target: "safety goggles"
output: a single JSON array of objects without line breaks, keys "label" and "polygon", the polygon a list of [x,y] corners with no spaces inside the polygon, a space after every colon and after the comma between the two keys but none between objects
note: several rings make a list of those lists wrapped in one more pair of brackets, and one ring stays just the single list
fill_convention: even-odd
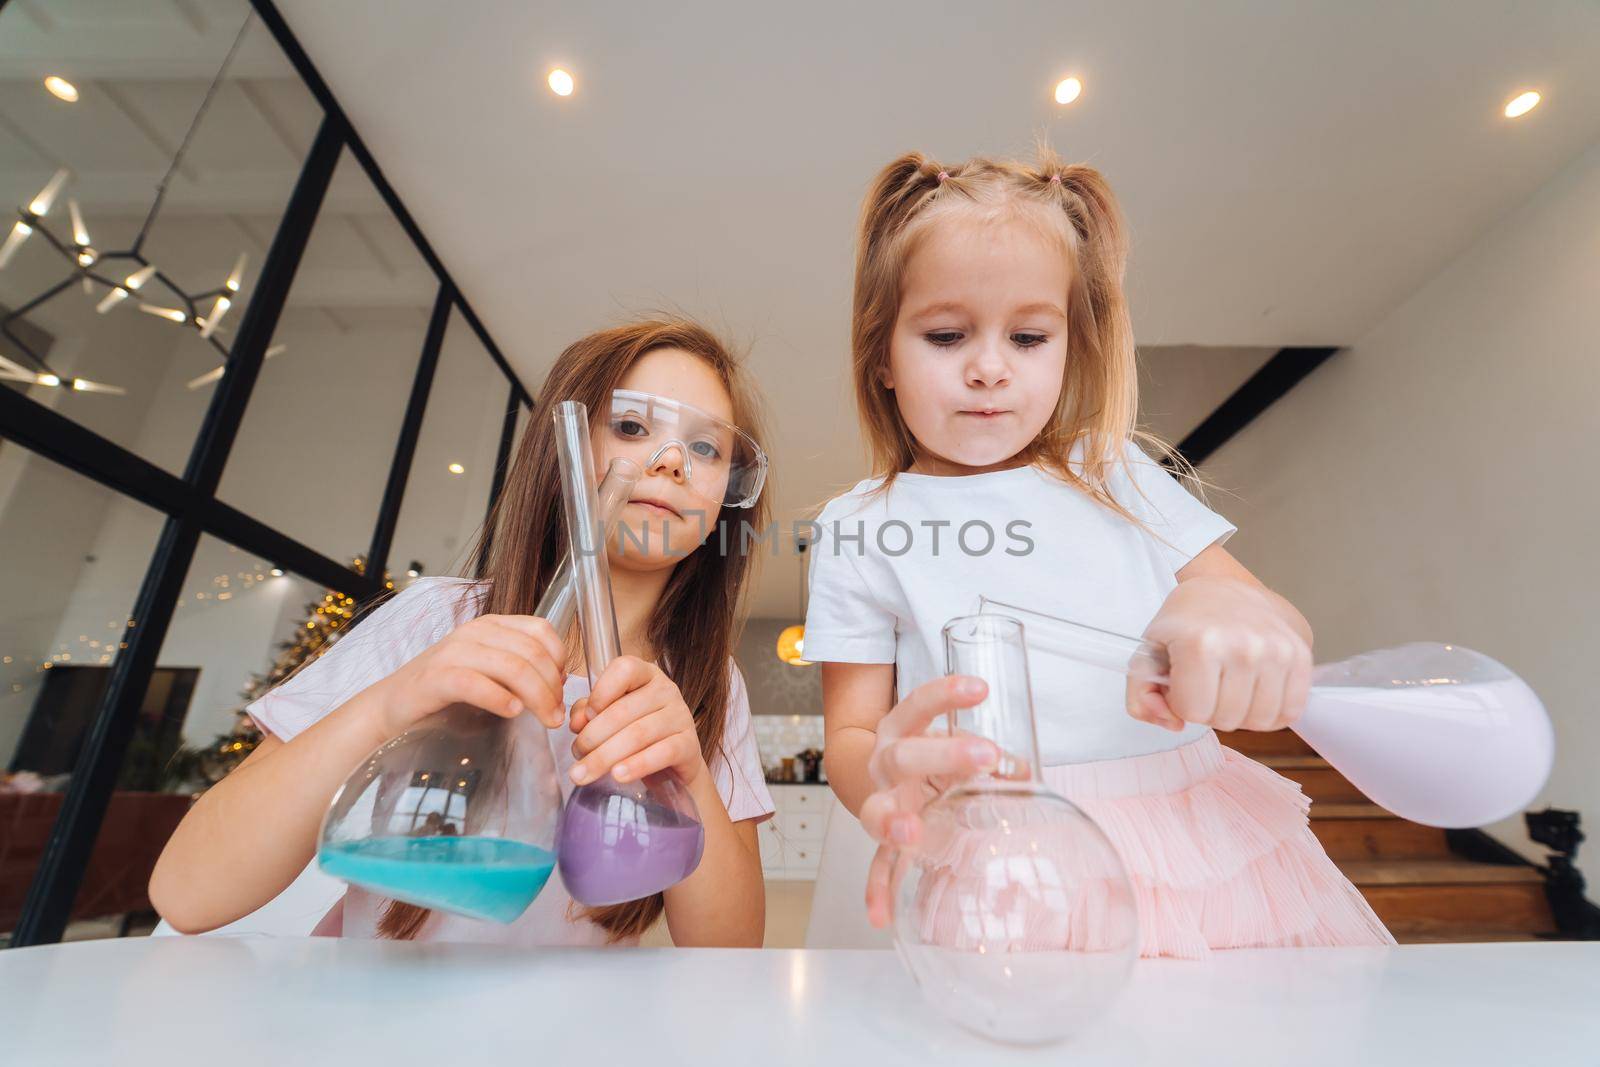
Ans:
[{"label": "safety goggles", "polygon": [[753,506],[764,484],[769,459],[752,437],[733,424],[692,406],[667,397],[620,388],[612,393],[606,436],[608,454],[634,458],[647,472],[672,450],[677,450],[687,483],[698,496],[722,506],[746,508]]}]

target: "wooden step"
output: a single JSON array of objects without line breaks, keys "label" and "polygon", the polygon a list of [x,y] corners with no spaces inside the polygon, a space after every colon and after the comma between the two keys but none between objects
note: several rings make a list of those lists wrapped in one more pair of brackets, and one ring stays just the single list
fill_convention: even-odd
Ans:
[{"label": "wooden step", "polygon": [[[1395,859],[1448,859],[1452,857],[1444,831],[1398,818],[1373,805],[1314,804],[1311,810],[1311,829],[1329,856],[1336,861]],[[1372,808],[1379,814],[1325,817],[1321,808]]]},{"label": "wooden step", "polygon": [[1225,744],[1298,783],[1311,802],[1310,827],[1330,857],[1353,882],[1398,941],[1403,943],[1531,940],[1554,932],[1554,923],[1545,894],[1542,873],[1530,866],[1485,864],[1460,859],[1450,852],[1444,831],[1403,820],[1368,800],[1356,787],[1289,730],[1265,734],[1242,731],[1217,736]]},{"label": "wooden step", "polygon": [[1528,942],[1546,940],[1545,932],[1536,932],[1505,930],[1482,930],[1452,927],[1447,929],[1403,932],[1394,934],[1398,942],[1405,944],[1515,942]]},{"label": "wooden step", "polygon": [[1313,756],[1272,756],[1252,757],[1265,766],[1298,783],[1305,795],[1313,801],[1339,802],[1343,803],[1366,802],[1367,798],[1349,780],[1319,757]]},{"label": "wooden step", "polygon": [[1271,756],[1315,756],[1314,750],[1291,730],[1285,729],[1277,731],[1263,732],[1245,730],[1229,731],[1218,731],[1216,735],[1221,743],[1254,759]]},{"label": "wooden step", "polygon": [[1399,818],[1382,807],[1368,801],[1361,802],[1328,802],[1313,804],[1310,813],[1310,818],[1314,820],[1323,819],[1353,819],[1386,817]]},{"label": "wooden step", "polygon": [[1530,866],[1489,864],[1460,859],[1439,860],[1383,860],[1342,862],[1338,866],[1357,887],[1388,885],[1447,886],[1493,884],[1531,884],[1543,887],[1543,878],[1538,870]]},{"label": "wooden step", "polygon": [[1539,871],[1530,867],[1447,860],[1387,860],[1345,861],[1339,865],[1399,941],[1480,940],[1494,936],[1529,937],[1555,929]]}]

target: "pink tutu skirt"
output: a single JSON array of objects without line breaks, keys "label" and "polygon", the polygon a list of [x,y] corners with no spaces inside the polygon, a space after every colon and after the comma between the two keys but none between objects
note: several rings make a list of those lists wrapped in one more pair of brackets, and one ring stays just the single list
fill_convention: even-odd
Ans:
[{"label": "pink tutu skirt", "polygon": [[1365,946],[1394,944],[1393,938],[1358,891],[1328,857],[1308,825],[1309,802],[1296,783],[1220,744],[1213,732],[1178,749],[1137,757],[1044,769],[1044,783],[1079,806],[1098,823],[1118,850],[1135,892],[1143,956],[1204,957],[1210,949],[1279,946]]}]

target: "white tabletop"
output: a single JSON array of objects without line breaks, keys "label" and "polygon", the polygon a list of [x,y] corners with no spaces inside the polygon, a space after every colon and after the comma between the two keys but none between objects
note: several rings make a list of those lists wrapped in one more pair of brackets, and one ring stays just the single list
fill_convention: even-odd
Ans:
[{"label": "white tabletop", "polygon": [[810,1067],[950,1063],[1161,1064],[1175,1067],[1332,1064],[1343,1067],[1600,1063],[1600,944],[1556,943],[1414,946],[1395,949],[1265,950],[1216,953],[1209,962],[1142,961],[1116,1009],[1099,1028],[1064,1045],[1020,1050],[991,1044],[935,1017],[892,952],[656,949],[515,951],[496,947],[251,937],[112,940],[0,952],[0,1058],[7,1064],[175,1065],[464,1064],[473,1067],[623,1064],[804,1064]]}]

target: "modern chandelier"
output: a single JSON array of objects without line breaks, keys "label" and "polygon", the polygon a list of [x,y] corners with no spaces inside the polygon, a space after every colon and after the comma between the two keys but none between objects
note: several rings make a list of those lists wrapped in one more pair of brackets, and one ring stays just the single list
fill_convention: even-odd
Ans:
[{"label": "modern chandelier", "polygon": [[[17,209],[17,220],[0,246],[0,270],[4,269],[24,243],[36,234],[65,259],[71,273],[0,319],[0,333],[32,366],[0,355],[0,380],[123,396],[126,388],[57,373],[26,339],[13,330],[13,324],[79,282],[86,295],[102,294],[95,307],[97,314],[107,315],[131,299],[144,312],[194,330],[219,353],[224,363],[186,383],[191,391],[221,379],[231,352],[219,337],[219,326],[239,296],[248,257],[242,252],[221,286],[195,293],[185,290],[144,255],[144,244],[163,204],[167,189],[243,40],[254,13],[247,15],[156,191],[151,207],[134,241],[127,249],[101,252],[94,248],[77,199],[66,198],[71,240],[59,236],[44,222],[69,182],[71,171],[59,168],[35,198]],[[271,358],[285,349],[280,343],[264,353]]]}]

